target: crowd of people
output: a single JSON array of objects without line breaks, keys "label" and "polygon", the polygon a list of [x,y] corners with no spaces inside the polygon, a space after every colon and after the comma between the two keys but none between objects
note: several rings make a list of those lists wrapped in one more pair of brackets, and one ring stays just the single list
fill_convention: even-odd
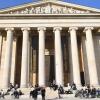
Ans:
[{"label": "crowd of people", "polygon": [[100,98],[100,88],[96,88],[92,86],[89,85],[89,84],[80,88],[78,88],[74,82],[72,84],[68,83],[67,86],[67,90],[62,87],[63,86],[58,86],[54,84],[51,85],[54,90],[57,89],[58,91],[58,95],[60,99],[61,97],[61,95],[64,94],[75,94],[75,97],[84,98]]},{"label": "crowd of people", "polygon": [[[61,94],[75,94],[75,97],[84,98],[100,98],[100,88],[96,88],[92,86],[88,85],[84,86],[80,88],[77,88],[76,84],[74,83],[70,85],[69,83],[67,86],[68,87],[67,90],[64,90],[62,86],[61,85],[58,89],[58,93]],[[59,97],[60,97],[60,96],[59,95]]]},{"label": "crowd of people", "polygon": [[78,92],[75,93],[75,97],[86,98],[100,98],[100,89],[98,88],[92,87],[94,86],[90,87],[89,85],[84,88],[84,87],[81,89],[76,91]]},{"label": "crowd of people", "polygon": [[45,87],[40,87],[37,85],[39,84],[35,85],[34,89],[31,91],[30,92],[30,97],[31,97],[35,100],[37,100],[37,97],[40,93],[42,97],[42,100],[45,100],[45,91],[46,93]]},{"label": "crowd of people", "polygon": [[[99,87],[98,89],[92,86],[91,88],[90,85],[85,86],[80,88],[81,89],[77,88],[77,87],[75,83],[69,84],[68,82],[67,87],[67,89],[66,89],[62,86],[61,85],[59,86],[53,83],[50,83],[50,87],[49,85],[50,89],[52,89],[54,91],[58,91],[58,98],[62,98],[60,97],[64,94],[68,95],[69,94],[75,94],[75,97],[84,98],[100,98],[100,91]],[[1,89],[0,94],[0,98],[3,98],[4,99],[6,95],[10,95],[16,99],[19,99],[21,95],[24,95],[17,84],[14,86],[11,82],[9,86],[9,87],[5,93],[3,90],[4,89]],[[42,100],[45,100],[46,91],[46,87],[40,87],[38,84],[33,87],[31,87],[32,89],[29,94],[29,97],[35,99],[33,100],[37,100],[39,94],[40,96],[41,94]]]},{"label": "crowd of people", "polygon": [[24,95],[20,89],[19,88],[18,84],[15,85],[15,86],[11,83],[10,82],[9,88],[5,91],[2,90],[4,89],[1,89],[0,94],[0,98],[3,98],[4,99],[6,95],[10,95],[16,99],[20,98],[19,97],[19,96]]},{"label": "crowd of people", "polygon": [[[22,92],[17,84],[14,86],[11,82],[9,86],[9,87],[6,91],[5,93],[3,90],[4,89],[1,89],[0,94],[0,98],[5,99],[6,94],[7,95],[12,95],[10,96],[14,97],[14,99],[19,99],[21,95],[24,95],[24,93],[22,93]],[[45,87],[39,87],[38,84],[36,85],[35,86],[30,92],[30,97],[34,99],[35,100],[37,100],[38,95],[41,94],[42,98],[42,100],[45,100],[45,91],[46,93]]]}]

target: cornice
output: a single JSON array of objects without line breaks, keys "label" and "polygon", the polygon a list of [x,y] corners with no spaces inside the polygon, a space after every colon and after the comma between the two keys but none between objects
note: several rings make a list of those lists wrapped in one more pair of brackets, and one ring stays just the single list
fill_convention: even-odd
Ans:
[{"label": "cornice", "polygon": [[0,14],[0,19],[24,19],[22,20],[27,19],[62,19],[60,18],[65,19],[72,19],[70,18],[79,19],[100,19],[100,14],[96,13],[97,14],[58,14],[60,15],[56,14],[10,14],[12,15],[8,14]]}]

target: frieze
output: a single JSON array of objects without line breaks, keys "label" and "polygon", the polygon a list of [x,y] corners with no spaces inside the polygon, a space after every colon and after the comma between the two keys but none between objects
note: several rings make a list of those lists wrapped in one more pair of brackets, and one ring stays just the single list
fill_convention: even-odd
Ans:
[{"label": "frieze", "polygon": [[28,8],[30,7],[22,9],[21,10],[8,12],[8,14],[73,14],[76,13],[74,14],[86,13],[90,13],[90,11],[79,10],[77,9],[66,7],[55,7],[51,5],[46,5],[46,6],[32,7]]}]

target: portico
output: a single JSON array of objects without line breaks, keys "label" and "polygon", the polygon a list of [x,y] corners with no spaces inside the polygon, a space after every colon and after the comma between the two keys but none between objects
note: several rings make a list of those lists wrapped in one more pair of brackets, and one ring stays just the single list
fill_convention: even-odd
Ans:
[{"label": "portico", "polygon": [[[100,36],[99,32],[100,22],[100,11],[95,9],[85,8],[86,7],[80,8],[82,7],[76,8],[78,7],[74,5],[74,7],[73,11],[78,11],[78,13],[66,12],[63,8],[63,14],[59,9],[59,13],[54,13],[54,7],[51,13],[50,10],[49,12],[51,6],[49,6],[49,2],[48,1],[43,3],[37,4],[36,5],[35,7],[39,6],[40,7],[44,5],[45,3],[45,6],[49,10],[45,10],[45,14],[41,12],[25,13],[27,12],[20,13],[24,8],[30,7],[35,5],[36,4],[26,6],[16,10],[15,9],[11,11],[9,9],[5,11],[2,11],[0,15],[0,50],[0,81],[2,81],[1,85],[0,83],[0,88],[6,88],[8,87],[10,82],[14,84],[18,84],[23,88],[30,86],[28,85],[33,85],[38,84],[41,86],[47,86],[51,83],[49,82],[54,82],[58,85],[61,85],[66,86],[67,83],[70,83],[75,82],[77,86],[80,86],[88,84],[95,86],[99,86],[100,85],[99,72],[100,68],[99,67],[100,63],[99,62],[99,58],[100,51],[99,53],[100,45],[99,47]],[[52,7],[58,6],[59,7],[60,7],[64,5],[60,2],[56,1],[55,2],[51,2]],[[18,12],[19,11],[19,14],[14,12]],[[47,3],[48,5],[47,7],[46,5]],[[68,6],[68,4],[65,5]],[[26,9],[24,10],[27,11]]]}]

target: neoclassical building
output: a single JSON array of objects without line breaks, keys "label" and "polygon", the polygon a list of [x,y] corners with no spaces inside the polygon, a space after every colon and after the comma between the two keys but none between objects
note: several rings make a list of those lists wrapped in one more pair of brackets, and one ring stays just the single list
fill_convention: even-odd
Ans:
[{"label": "neoclassical building", "polygon": [[95,86],[100,86],[100,9],[97,9],[83,6],[55,0],[48,0],[44,1],[39,1],[21,5],[13,7],[0,10],[0,88],[7,88],[9,85],[9,83],[17,84],[21,87],[28,87],[29,85],[33,85],[38,84],[44,86],[48,86],[50,82],[56,82],[56,84],[65,86],[68,82],[69,83],[75,82],[77,86],[81,86],[85,84],[89,84]]}]

